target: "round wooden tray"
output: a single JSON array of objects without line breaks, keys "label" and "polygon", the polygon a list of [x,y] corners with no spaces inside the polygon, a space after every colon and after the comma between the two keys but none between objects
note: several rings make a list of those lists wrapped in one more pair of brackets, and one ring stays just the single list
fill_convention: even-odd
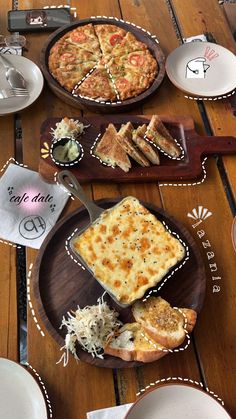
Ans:
[{"label": "round wooden tray", "polygon": [[[83,270],[67,253],[65,246],[66,241],[76,228],[81,229],[88,225],[89,219],[87,210],[83,206],[56,224],[47,237],[40,250],[34,267],[33,278],[33,287],[38,311],[45,326],[59,345],[63,346],[66,332],[65,328],[59,329],[63,316],[67,316],[67,312],[71,310],[75,311],[78,305],[82,308],[87,305],[97,304],[97,299],[105,292],[101,286],[87,270]],[[143,203],[161,222],[165,221],[172,232],[176,232],[189,248],[189,258],[184,265],[169,278],[158,294],[168,301],[172,306],[191,308],[199,312],[202,306],[205,293],[206,280],[204,266],[200,253],[195,242],[185,227],[178,222],[164,211],[150,204]],[[123,368],[144,365],[139,362],[129,362],[107,355],[103,359],[95,358],[78,347],[78,355],[81,360],[97,366],[115,368]],[[125,323],[134,321],[130,308],[120,308],[107,294],[106,299],[108,304],[119,312],[121,321]],[[95,202],[100,206],[105,209],[114,205],[123,198],[118,199],[104,199]],[[58,359],[60,354],[58,349]]]},{"label": "round wooden tray", "polygon": [[[112,19],[98,18],[90,19],[84,19],[72,24],[63,27],[55,31],[48,39],[41,52],[40,58],[41,68],[50,88],[60,99],[73,106],[83,109],[90,109],[91,111],[107,113],[121,112],[129,110],[134,107],[140,105],[148,98],[155,93],[164,78],[165,72],[165,57],[163,52],[157,42],[147,33],[130,24]],[[76,28],[76,27],[85,25],[89,23],[100,24],[113,24],[133,33],[137,39],[145,43],[158,62],[158,73],[154,81],[149,88],[139,95],[133,98],[122,101],[120,104],[103,104],[95,101],[73,96],[73,95],[61,86],[51,74],[48,67],[48,59],[50,50],[57,40],[61,38],[66,33]]]}]

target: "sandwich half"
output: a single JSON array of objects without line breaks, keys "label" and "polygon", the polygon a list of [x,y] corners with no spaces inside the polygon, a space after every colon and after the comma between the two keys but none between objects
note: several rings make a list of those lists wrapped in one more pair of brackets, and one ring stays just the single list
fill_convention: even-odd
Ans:
[{"label": "sandwich half", "polygon": [[109,124],[103,136],[97,145],[94,151],[94,155],[98,156],[102,161],[111,166],[119,166],[123,171],[128,172],[131,167],[131,163],[127,154],[124,150],[118,143],[116,140],[117,133],[116,129],[113,124]]},{"label": "sandwich half", "polygon": [[128,123],[122,126],[118,132],[117,137],[116,135],[116,140],[126,153],[131,157],[139,164],[143,167],[151,166],[149,162],[144,155],[144,154],[139,151],[135,146],[132,140],[132,133],[134,129],[133,125],[129,121]]},{"label": "sandwich half", "polygon": [[170,156],[176,158],[180,156],[181,152],[181,150],[179,146],[178,146],[173,138],[162,122],[158,115],[153,115],[147,128],[146,136],[148,139],[152,141],[158,146],[166,153]]},{"label": "sandwich half", "polygon": [[155,165],[159,165],[160,163],[159,154],[157,150],[154,150],[147,140],[144,139],[145,134],[147,129],[147,127],[144,123],[144,125],[140,126],[132,132],[132,139],[133,141],[139,149],[151,163]]}]

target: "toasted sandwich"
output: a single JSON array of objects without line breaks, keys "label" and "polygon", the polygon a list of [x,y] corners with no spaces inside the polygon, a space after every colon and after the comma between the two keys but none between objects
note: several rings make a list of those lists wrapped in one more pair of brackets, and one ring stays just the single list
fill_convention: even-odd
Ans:
[{"label": "toasted sandwich", "polygon": [[153,115],[147,128],[146,136],[148,139],[152,141],[170,156],[176,158],[180,156],[181,152],[181,150],[169,132],[163,124],[161,120],[158,115]]},{"label": "toasted sandwich", "polygon": [[131,157],[139,164],[143,167],[147,167],[151,165],[149,162],[143,154],[135,147],[133,142],[132,139],[132,132],[134,129],[133,125],[129,121],[128,123],[122,126],[118,132],[117,137],[116,135],[116,140],[126,153]]},{"label": "toasted sandwich", "polygon": [[124,150],[115,139],[117,135],[117,131],[113,124],[109,124],[103,136],[96,146],[94,153],[97,156],[104,162],[108,165],[113,166],[119,166],[123,171],[128,172],[131,167],[131,164],[128,156]]},{"label": "toasted sandwich", "polygon": [[160,163],[159,155],[157,150],[155,151],[152,147],[147,140],[144,139],[145,134],[147,129],[147,127],[144,123],[144,125],[140,126],[132,132],[132,140],[150,162],[155,165],[159,165]]}]

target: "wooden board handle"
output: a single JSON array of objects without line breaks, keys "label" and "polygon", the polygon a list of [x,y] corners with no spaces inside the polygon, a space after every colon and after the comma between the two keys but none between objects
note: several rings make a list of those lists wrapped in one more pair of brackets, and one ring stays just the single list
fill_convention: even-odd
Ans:
[{"label": "wooden board handle", "polygon": [[236,137],[228,136],[204,136],[206,137],[201,137],[201,141],[198,141],[199,149],[200,147],[201,154],[212,154],[216,153],[223,154],[232,154],[236,153]]}]

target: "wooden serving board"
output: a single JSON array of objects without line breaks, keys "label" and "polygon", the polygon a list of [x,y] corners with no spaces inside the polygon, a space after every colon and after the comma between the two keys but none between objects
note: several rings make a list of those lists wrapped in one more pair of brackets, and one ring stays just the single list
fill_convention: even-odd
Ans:
[{"label": "wooden serving board", "polygon": [[[65,246],[66,241],[77,227],[79,231],[89,223],[89,217],[86,209],[81,207],[55,225],[44,242],[40,250],[34,267],[33,278],[33,288],[38,311],[45,326],[61,347],[64,346],[65,328],[59,329],[63,316],[67,316],[67,312],[71,310],[75,311],[78,305],[82,308],[87,305],[97,304],[97,299],[105,292],[101,286],[87,270],[83,270],[67,253]],[[164,211],[150,204],[143,204],[161,221],[165,222],[172,232],[176,232],[189,248],[189,260],[168,279],[158,294],[164,298],[174,306],[194,309],[199,313],[203,303],[206,280],[204,266],[200,253],[195,242],[185,227],[178,222]],[[94,358],[78,347],[77,352],[81,360],[97,366],[115,368],[133,367],[144,364],[137,362],[128,362],[115,357],[106,355],[104,359]],[[130,307],[124,309],[118,306],[108,294],[105,298],[109,305],[118,311],[122,322],[134,322]],[[121,199],[104,199],[95,202],[102,208],[106,209],[116,204]],[[61,354],[58,347],[58,360]]]},{"label": "wooden serving board", "polygon": [[[185,153],[183,160],[174,160],[169,158],[160,152],[160,165],[143,168],[132,160],[132,166],[128,174],[117,167],[114,168],[103,165],[99,160],[91,155],[91,148],[99,134],[103,134],[108,124],[112,122],[118,129],[124,123],[130,121],[136,126],[149,123],[151,116],[123,115],[105,115],[103,116],[93,116],[84,118],[78,117],[78,119],[86,125],[90,124],[90,127],[86,129],[84,134],[78,138],[84,148],[84,156],[76,167],[69,168],[81,183],[99,181],[127,182],[176,181],[193,180],[203,176],[202,160],[202,156],[218,153],[223,154],[229,154],[236,153],[236,137],[208,137],[200,136],[196,133],[193,118],[186,116],[181,117],[167,116],[160,116],[172,135],[180,144],[183,148]],[[53,181],[55,172],[64,169],[56,166],[50,157],[40,159],[39,171],[43,178],[48,181]],[[47,142],[50,148],[52,141],[51,128],[55,128],[55,124],[61,120],[60,118],[49,118],[43,124],[41,128],[41,147],[44,147],[43,143]]]},{"label": "wooden serving board", "polygon": [[[100,18],[95,18],[83,19],[59,29],[49,36],[41,52],[40,58],[41,68],[50,88],[62,100],[71,105],[81,109],[89,109],[94,112],[98,112],[109,113],[129,111],[130,109],[140,105],[154,94],[163,80],[165,73],[165,57],[161,48],[151,35],[136,26],[117,19],[108,18]],[[158,72],[151,86],[138,96],[125,100],[120,103],[106,104],[96,101],[74,96],[60,85],[57,81],[51,74],[48,67],[48,59],[52,46],[63,36],[68,32],[80,26],[91,24],[109,24],[118,26],[125,30],[133,33],[138,40],[146,44],[152,54],[155,58],[158,64]]]}]

